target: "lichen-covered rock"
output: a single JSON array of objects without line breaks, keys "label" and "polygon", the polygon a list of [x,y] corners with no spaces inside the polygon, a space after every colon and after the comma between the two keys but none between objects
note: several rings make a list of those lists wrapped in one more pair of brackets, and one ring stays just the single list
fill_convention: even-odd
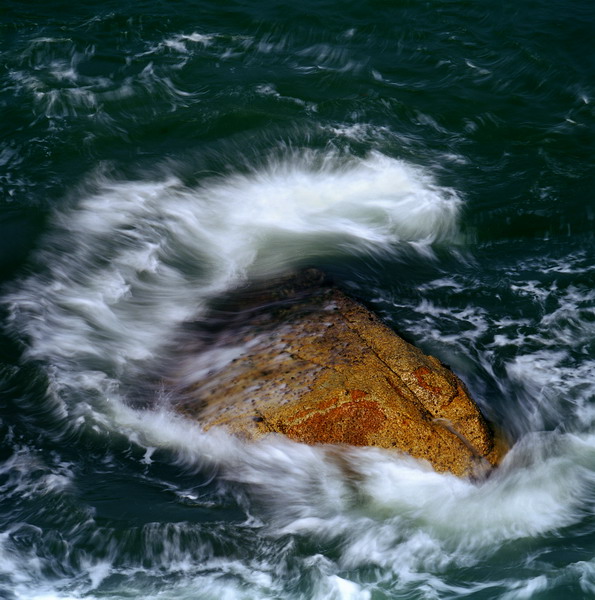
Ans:
[{"label": "lichen-covered rock", "polygon": [[283,434],[294,440],[310,444],[343,444],[378,447],[401,451],[428,461],[438,471],[467,476],[483,473],[499,463],[504,447],[495,441],[493,432],[457,377],[434,357],[428,356],[399,337],[368,310],[336,288],[325,283],[321,273],[310,270],[265,290],[261,288],[239,296],[239,301],[220,307],[207,327],[197,325],[173,376],[179,392],[174,403],[176,410],[200,422],[204,429],[220,426],[251,440],[272,433]]}]

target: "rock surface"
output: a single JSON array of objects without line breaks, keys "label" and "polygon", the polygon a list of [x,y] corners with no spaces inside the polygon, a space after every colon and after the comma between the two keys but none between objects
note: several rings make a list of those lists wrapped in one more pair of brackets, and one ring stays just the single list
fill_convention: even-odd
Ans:
[{"label": "rock surface", "polygon": [[318,271],[310,270],[267,289],[255,289],[218,309],[207,325],[197,325],[185,347],[193,346],[177,367],[174,377],[179,391],[173,405],[177,411],[200,422],[203,427],[224,426],[234,433],[252,440],[274,432],[307,444],[344,444],[394,449],[427,461],[438,471],[464,476],[479,475],[497,465],[504,451],[503,445],[496,442],[493,432],[457,377],[434,357],[428,356],[399,337],[366,308],[326,282]]}]

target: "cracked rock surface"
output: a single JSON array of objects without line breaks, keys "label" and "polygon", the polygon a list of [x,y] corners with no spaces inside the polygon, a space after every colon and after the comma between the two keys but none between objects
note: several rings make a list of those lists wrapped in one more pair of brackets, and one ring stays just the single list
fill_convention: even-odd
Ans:
[{"label": "cracked rock surface", "polygon": [[319,271],[309,270],[267,287],[262,285],[242,293],[216,309],[208,325],[197,325],[186,334],[185,353],[177,363],[171,378],[177,388],[173,403],[175,410],[200,422],[203,428],[222,426],[247,439],[256,439],[271,433],[283,434],[294,440],[310,444],[343,444],[379,447],[407,453],[414,457],[427,460],[436,471],[468,476],[484,474],[499,463],[504,449],[459,379],[435,358],[427,355],[398,336],[367,309],[327,282]]}]

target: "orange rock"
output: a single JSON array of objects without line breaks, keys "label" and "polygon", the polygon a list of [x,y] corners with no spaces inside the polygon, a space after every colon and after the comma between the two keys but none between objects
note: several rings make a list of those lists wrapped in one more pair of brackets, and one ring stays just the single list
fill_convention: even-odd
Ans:
[{"label": "orange rock", "polygon": [[200,422],[203,427],[223,426],[237,434],[252,440],[271,433],[283,434],[294,440],[310,444],[343,444],[380,447],[403,452],[428,461],[438,471],[464,476],[478,475],[498,464],[504,450],[460,380],[434,357],[426,355],[394,333],[371,312],[336,288],[325,283],[320,272],[310,270],[267,289],[253,288],[217,310],[208,327],[197,326],[172,379],[179,384],[174,409]]}]

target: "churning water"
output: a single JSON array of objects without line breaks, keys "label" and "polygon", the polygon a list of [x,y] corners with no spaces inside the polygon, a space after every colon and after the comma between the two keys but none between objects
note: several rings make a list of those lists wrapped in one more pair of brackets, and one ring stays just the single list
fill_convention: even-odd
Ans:
[{"label": "churning water", "polygon": [[[0,597],[10,600],[94,599],[507,599],[595,596],[595,261],[593,188],[595,66],[590,51],[595,11],[587,1],[503,4],[464,1],[331,3],[160,2],[9,3],[0,19],[0,95],[5,133],[0,151],[2,305],[0,451]],[[436,473],[424,463],[376,449],[308,447],[278,437],[247,445],[220,431],[207,431],[171,412],[158,375],[184,322],[205,319],[207,303],[253,277],[269,277],[302,265],[323,268],[406,337],[454,368],[490,419],[499,424],[513,446],[500,469],[486,481],[474,482]]]}]

